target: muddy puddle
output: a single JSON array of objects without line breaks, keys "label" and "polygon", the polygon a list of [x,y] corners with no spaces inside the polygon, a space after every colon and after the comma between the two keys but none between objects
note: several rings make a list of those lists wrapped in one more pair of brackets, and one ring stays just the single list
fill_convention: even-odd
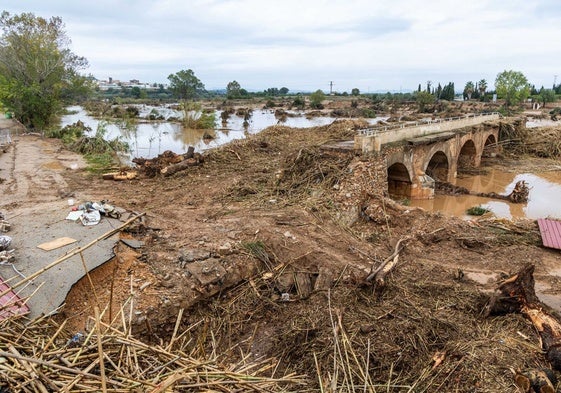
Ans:
[{"label": "muddy puddle", "polygon": [[525,180],[530,187],[529,200],[526,204],[515,204],[505,201],[469,195],[452,196],[446,195],[437,195],[431,200],[411,200],[411,206],[421,207],[430,211],[438,211],[448,215],[467,218],[473,218],[466,214],[466,210],[475,206],[480,206],[490,210],[497,217],[510,219],[519,218],[529,218],[533,219],[550,217],[561,219],[561,171],[554,171],[537,174],[527,173],[518,174],[494,169],[489,169],[487,174],[457,178],[455,184],[473,191],[486,193],[493,192],[506,195],[510,193],[518,180]]}]

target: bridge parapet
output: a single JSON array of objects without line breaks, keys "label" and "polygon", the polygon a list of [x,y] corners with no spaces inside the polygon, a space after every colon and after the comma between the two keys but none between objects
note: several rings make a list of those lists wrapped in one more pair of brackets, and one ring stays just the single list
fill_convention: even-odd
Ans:
[{"label": "bridge parapet", "polygon": [[382,146],[386,144],[412,138],[440,133],[445,131],[449,131],[475,125],[488,121],[499,119],[501,115],[497,112],[482,114],[471,114],[459,117],[443,119],[431,120],[424,122],[417,122],[409,124],[404,124],[376,127],[360,130],[355,138],[355,149],[367,153],[375,151],[380,151]]}]

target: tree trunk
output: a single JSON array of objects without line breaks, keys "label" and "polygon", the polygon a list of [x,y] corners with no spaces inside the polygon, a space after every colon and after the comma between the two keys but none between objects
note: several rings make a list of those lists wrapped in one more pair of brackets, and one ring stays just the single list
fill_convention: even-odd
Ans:
[{"label": "tree trunk", "polygon": [[535,293],[533,271],[534,273],[534,265],[528,265],[516,274],[502,282],[486,307],[484,315],[502,314],[512,312],[520,312],[530,320],[540,335],[543,350],[553,369],[561,371],[561,324],[556,317],[546,311],[543,305]]},{"label": "tree trunk", "polygon": [[159,172],[165,176],[169,176],[172,175],[177,172],[187,169],[189,167],[199,165],[200,163],[197,159],[193,158],[188,158],[176,164],[173,164],[166,167]]}]

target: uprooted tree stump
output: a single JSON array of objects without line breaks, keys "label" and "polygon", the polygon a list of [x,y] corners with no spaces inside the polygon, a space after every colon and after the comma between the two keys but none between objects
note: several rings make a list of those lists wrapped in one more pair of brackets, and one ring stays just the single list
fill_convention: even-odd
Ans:
[{"label": "uprooted tree stump", "polygon": [[[519,312],[532,322],[539,334],[544,352],[553,369],[561,372],[561,324],[557,317],[545,310],[535,292],[535,283],[533,275],[535,265],[529,264],[514,275],[503,281],[498,287],[495,293],[484,308],[484,316],[495,315],[501,315],[514,312]],[[530,388],[537,392],[549,392],[549,386],[545,387],[549,378],[543,378],[543,373],[535,372],[518,373],[515,379],[521,388],[525,388],[527,383]]]}]

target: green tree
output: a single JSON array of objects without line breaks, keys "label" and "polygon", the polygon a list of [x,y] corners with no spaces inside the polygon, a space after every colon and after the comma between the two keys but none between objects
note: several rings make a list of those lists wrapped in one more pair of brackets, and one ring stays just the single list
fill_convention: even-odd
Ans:
[{"label": "green tree", "polygon": [[286,95],[289,91],[289,89],[287,87],[283,87],[279,89],[279,93],[282,95]]},{"label": "green tree", "polygon": [[481,79],[478,83],[478,88],[482,99],[483,99],[488,86],[487,87],[487,82],[485,79]]},{"label": "green tree", "polygon": [[475,89],[474,84],[472,81],[468,81],[465,86],[464,89],[463,94],[465,99],[467,97],[468,100],[470,100],[473,93]]},{"label": "green tree", "polygon": [[351,91],[351,95],[356,96],[360,95],[360,90],[357,88],[353,88]]},{"label": "green tree", "polygon": [[64,97],[71,97],[74,91],[84,92],[90,87],[84,76],[79,75],[78,71],[87,67],[86,59],[76,55],[68,48],[70,41],[64,30],[64,25],[60,17],[53,17],[48,20],[30,13],[12,16],[5,10],[0,16],[0,27],[2,34],[0,38],[0,103],[27,127],[44,130],[53,124],[64,105]]},{"label": "green tree", "polygon": [[188,69],[189,70],[182,70],[174,74],[169,74],[168,79],[170,82],[169,88],[175,98],[182,100],[193,100],[205,93],[205,85],[197,78],[192,70]]},{"label": "green tree", "polygon": [[441,100],[453,101],[455,96],[455,92],[454,83],[450,82],[446,85],[445,85],[440,96]]},{"label": "green tree", "polygon": [[547,103],[555,102],[556,100],[556,95],[553,89],[544,89],[542,88],[538,97],[539,101],[543,103],[543,107],[545,108]]},{"label": "green tree", "polygon": [[498,97],[505,100],[505,107],[518,104],[526,99],[529,95],[530,91],[527,78],[521,72],[510,70],[505,70],[497,75],[495,82],[495,86]]},{"label": "green tree", "polygon": [[229,99],[233,99],[240,98],[242,89],[240,83],[235,80],[228,83],[226,89],[227,98]]},{"label": "green tree", "polygon": [[325,99],[325,95],[322,90],[318,90],[310,95],[310,104],[311,108],[318,109],[323,109],[322,101]]},{"label": "green tree", "polygon": [[420,91],[422,92],[417,92],[415,96],[416,101],[419,106],[419,112],[425,112],[427,108],[427,105],[434,103],[435,99],[435,97],[431,94],[425,91]]},{"label": "green tree", "polygon": [[140,87],[136,86],[133,86],[131,90],[131,95],[135,98],[140,98],[141,96],[141,91]]}]

